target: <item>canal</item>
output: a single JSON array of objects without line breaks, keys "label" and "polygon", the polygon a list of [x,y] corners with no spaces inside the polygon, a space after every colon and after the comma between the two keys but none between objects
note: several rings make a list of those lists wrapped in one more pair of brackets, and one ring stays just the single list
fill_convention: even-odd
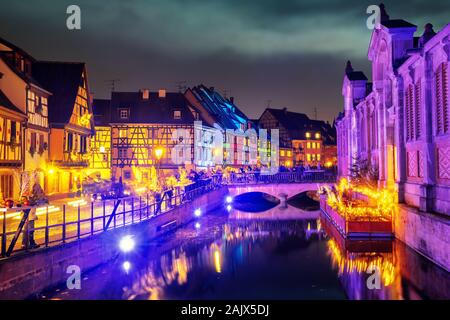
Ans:
[{"label": "canal", "polygon": [[347,242],[338,235],[318,211],[308,212],[289,206],[285,208],[278,206],[264,212],[246,213],[229,208],[206,214],[189,224],[155,240],[137,239],[137,250],[119,256],[108,264],[104,265],[82,275],[81,289],[68,290],[66,286],[49,289],[31,296],[30,299],[450,299],[450,275],[398,241],[367,241]]}]

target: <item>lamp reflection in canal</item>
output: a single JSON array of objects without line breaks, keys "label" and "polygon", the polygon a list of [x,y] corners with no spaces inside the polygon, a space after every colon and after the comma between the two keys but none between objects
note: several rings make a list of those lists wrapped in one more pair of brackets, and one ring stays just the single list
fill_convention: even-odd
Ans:
[{"label": "lamp reflection in canal", "polygon": [[342,250],[334,239],[330,239],[327,243],[333,266],[337,267],[338,269],[339,276],[348,275],[355,273],[362,275],[367,275],[367,270],[378,270],[381,277],[382,283],[385,287],[391,286],[397,277],[398,270],[395,266],[394,256],[393,253],[385,252],[381,253],[371,252],[350,252]]},{"label": "lamp reflection in canal", "polygon": [[213,253],[213,257],[215,270],[217,273],[221,273],[222,269],[221,264],[221,254],[220,247],[215,243],[214,242],[211,246],[211,250]]},{"label": "lamp reflection in canal", "polygon": [[[174,285],[181,286],[187,284],[189,273],[193,271],[193,266],[200,261],[205,265],[209,265],[211,269],[218,273],[223,273],[223,260],[225,256],[225,250],[230,244],[235,243],[244,239],[249,239],[253,242],[262,237],[269,236],[268,232],[262,231],[258,223],[254,223],[244,226],[237,226],[232,227],[228,224],[224,225],[223,232],[221,240],[213,242],[200,251],[198,255],[189,257],[183,249],[174,249],[161,256],[159,263],[153,262],[142,271],[137,274],[131,287],[124,288],[124,298],[129,299],[145,298],[150,300],[167,299],[164,293],[167,288]],[[248,246],[246,250],[252,250]]]}]

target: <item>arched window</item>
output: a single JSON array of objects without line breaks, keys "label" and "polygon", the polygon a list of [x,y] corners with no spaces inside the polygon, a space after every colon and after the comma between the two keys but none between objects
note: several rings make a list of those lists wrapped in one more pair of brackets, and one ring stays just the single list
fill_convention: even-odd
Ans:
[{"label": "arched window", "polygon": [[444,62],[437,69],[435,73],[435,108],[436,108],[435,112],[436,134],[444,134],[449,132],[449,120],[448,89],[448,63]]}]

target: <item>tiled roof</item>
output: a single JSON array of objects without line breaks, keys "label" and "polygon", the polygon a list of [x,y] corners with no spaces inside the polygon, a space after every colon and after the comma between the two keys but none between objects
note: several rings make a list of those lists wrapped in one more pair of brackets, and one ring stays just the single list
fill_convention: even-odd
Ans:
[{"label": "tiled roof", "polygon": [[20,115],[25,115],[25,113],[23,112],[11,102],[1,89],[0,92],[0,106],[4,107],[10,110],[22,114]]},{"label": "tiled roof", "polygon": [[50,124],[64,124],[69,123],[71,115],[72,115],[75,102],[84,69],[84,63],[49,62],[37,62],[33,64],[32,71],[32,75],[42,84],[44,88],[52,93],[48,100],[49,116],[49,120]]},{"label": "tiled roof", "polygon": [[335,129],[329,124],[323,121],[319,120],[314,120],[310,119],[306,114],[288,111],[285,109],[277,109],[269,108],[265,110],[271,113],[277,120],[289,133],[290,139],[293,140],[297,139],[300,140],[304,140],[305,138],[306,132],[320,132],[325,144],[336,144],[336,133]]},{"label": "tiled roof", "polygon": [[[111,106],[110,119],[110,123],[150,123],[173,124],[192,124],[195,120],[194,116],[188,106],[188,102],[182,93],[167,92],[165,97],[159,97],[157,92],[150,92],[148,99],[143,99],[142,92],[112,92],[110,106]],[[129,119],[121,119],[119,109],[129,109]],[[105,102],[100,103],[94,102],[94,114],[99,114],[98,108],[105,108]],[[181,119],[174,119],[174,111],[181,111]]]},{"label": "tiled roof", "polygon": [[349,80],[352,81],[367,81],[368,79],[363,72],[359,71],[353,71],[346,74]]},{"label": "tiled roof", "polygon": [[107,99],[94,99],[93,102],[93,108],[94,122],[96,126],[107,126],[110,122],[110,118],[111,113],[110,110],[110,106],[111,100]]},{"label": "tiled roof", "polygon": [[226,99],[213,88],[208,88],[204,85],[200,85],[190,89],[198,100],[207,111],[211,117],[213,117],[216,123],[224,129],[240,129],[242,125],[246,126],[249,121],[248,117],[237,107],[231,99]]},{"label": "tiled roof", "polygon": [[417,27],[417,26],[406,21],[401,19],[392,19],[394,20],[390,20],[384,21],[383,20],[382,25],[388,28],[408,28]]}]

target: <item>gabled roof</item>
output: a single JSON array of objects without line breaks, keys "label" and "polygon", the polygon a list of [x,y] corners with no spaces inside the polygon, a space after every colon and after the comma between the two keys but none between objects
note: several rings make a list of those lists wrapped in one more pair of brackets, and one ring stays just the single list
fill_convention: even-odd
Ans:
[{"label": "gabled roof", "polygon": [[[25,73],[19,71],[11,62],[7,55],[9,53],[4,51],[0,51],[0,58],[16,75],[28,84],[31,84],[43,90],[43,91],[47,91],[42,84],[33,77],[32,77]],[[46,93],[50,94],[50,91]]]},{"label": "gabled roof", "polygon": [[268,112],[274,116],[280,124],[282,126],[288,131],[291,140],[305,140],[306,132],[320,132],[323,140],[325,144],[330,144],[332,145],[336,143],[336,133],[335,129],[329,124],[323,121],[319,120],[313,120],[309,118],[306,114],[288,111],[285,109],[281,109],[267,108],[265,112]]},{"label": "gabled roof", "polygon": [[13,104],[4,93],[1,89],[0,91],[0,106],[4,107],[10,110],[21,114],[25,116],[25,113],[21,111],[18,107]]},{"label": "gabled roof", "polygon": [[[195,120],[194,116],[188,106],[188,101],[182,93],[166,92],[166,96],[160,98],[157,92],[149,92],[149,99],[143,99],[142,92],[112,92],[110,106],[110,123],[146,123],[150,124],[154,123],[167,124],[192,124]],[[99,109],[103,108],[104,113],[107,102],[104,101],[99,104],[97,100],[94,104],[94,113],[99,115]],[[120,119],[119,109],[129,109],[129,119]],[[181,111],[181,119],[174,119],[174,111]]]},{"label": "gabled roof", "polygon": [[404,20],[400,19],[395,19],[391,20],[383,21],[381,24],[386,27],[390,29],[399,28],[417,28],[417,26]]},{"label": "gabled roof", "polygon": [[246,126],[249,121],[248,117],[235,105],[232,98],[228,99],[219,94],[214,88],[208,88],[203,85],[199,85],[190,89],[196,98],[202,105],[219,126],[220,125],[223,129],[240,129],[242,124],[246,128]]},{"label": "gabled roof", "polygon": [[352,81],[367,81],[368,79],[362,71],[354,71],[346,74],[349,80]]},{"label": "gabled roof", "polygon": [[16,52],[26,57],[32,61],[34,62],[35,60],[33,57],[24,50],[15,45],[1,37],[0,38],[0,44],[1,44],[7,47],[12,51]]},{"label": "gabled roof", "polygon": [[111,100],[109,99],[94,99],[93,102],[93,110],[94,122],[95,126],[106,126],[110,123],[111,115],[111,111],[110,106]]},{"label": "gabled roof", "polygon": [[52,124],[65,124],[69,123],[72,114],[83,72],[85,67],[84,63],[50,62],[37,62],[33,64],[32,70],[32,74],[44,87],[52,93],[48,100],[49,116],[49,122]]}]

